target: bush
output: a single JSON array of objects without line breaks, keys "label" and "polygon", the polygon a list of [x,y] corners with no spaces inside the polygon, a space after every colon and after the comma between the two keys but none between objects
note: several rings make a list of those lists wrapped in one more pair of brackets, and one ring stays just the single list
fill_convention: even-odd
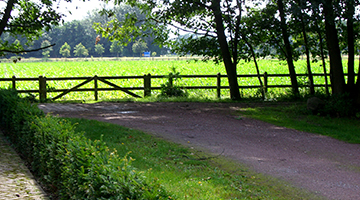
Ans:
[{"label": "bush", "polygon": [[337,117],[346,117],[355,115],[356,111],[353,106],[353,102],[349,96],[349,94],[335,94],[337,95],[332,95],[330,98],[325,101],[326,102],[324,108],[320,110],[320,114],[325,115]]},{"label": "bush", "polygon": [[[0,126],[4,131],[6,135],[14,145],[18,152],[22,155],[31,155],[33,151],[33,139],[34,133],[29,129],[30,125],[34,118],[39,117],[43,117],[44,113],[39,109],[38,109],[36,105],[32,105],[31,103],[20,98],[15,90],[0,89]],[[30,163],[31,163],[31,157],[23,157]]]},{"label": "bush", "polygon": [[181,79],[180,73],[175,71],[177,70],[173,67],[171,69],[172,71],[165,77],[169,80],[164,84],[161,84],[161,92],[160,96],[165,97],[187,97],[188,95],[186,92],[179,87],[173,85],[173,81],[176,81],[177,79]]},{"label": "bush", "polygon": [[90,141],[81,133],[74,132],[74,125],[62,119],[45,115],[41,110],[24,99],[19,98],[15,91],[0,89],[0,111],[1,127],[14,144],[16,148],[31,165],[34,174],[51,194],[52,198],[67,199],[167,199],[172,197],[164,190],[158,181],[150,182],[143,174],[131,166],[132,159],[125,155],[125,157],[120,157],[114,150],[112,153],[102,141]]}]

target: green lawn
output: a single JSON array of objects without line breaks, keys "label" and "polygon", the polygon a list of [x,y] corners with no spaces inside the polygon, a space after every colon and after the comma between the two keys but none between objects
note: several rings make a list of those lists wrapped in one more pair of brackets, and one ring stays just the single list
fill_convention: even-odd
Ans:
[{"label": "green lawn", "polygon": [[287,104],[280,102],[275,104],[272,106],[261,106],[250,108],[243,109],[239,114],[271,123],[276,125],[294,129],[307,132],[329,136],[336,139],[350,143],[355,143],[360,144],[360,117],[358,112],[358,117],[346,118],[333,117],[327,116],[314,115],[307,111],[306,104],[305,102],[298,102]]}]

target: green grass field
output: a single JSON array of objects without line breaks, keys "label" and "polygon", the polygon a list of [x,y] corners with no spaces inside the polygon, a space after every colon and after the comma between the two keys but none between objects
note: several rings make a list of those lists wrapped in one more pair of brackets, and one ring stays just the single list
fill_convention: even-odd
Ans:
[{"label": "green grass field", "polygon": [[[145,74],[158,75],[168,75],[172,67],[182,75],[216,75],[217,73],[226,74],[223,64],[216,65],[212,62],[206,62],[187,60],[172,60],[168,61],[154,60],[141,60],[137,61],[76,61],[66,62],[62,61],[54,62],[30,62],[8,63],[0,63],[0,78],[10,78],[15,75],[18,78],[24,78],[44,76],[48,78],[57,77],[91,77],[95,75],[102,76],[141,76]],[[259,60],[260,72],[262,75],[265,71],[269,74],[288,74],[288,69],[285,61],[271,60]],[[180,86],[216,86],[216,78],[182,78],[174,83]],[[63,97],[61,100],[93,100],[94,96],[93,92],[72,92]],[[68,89],[84,81],[79,80],[77,81],[47,81],[48,87],[55,89]],[[216,90],[188,90],[189,96],[192,97],[213,99],[216,95]],[[128,80],[109,80],[122,87],[143,87],[143,79],[130,79]],[[98,93],[100,99],[118,99],[130,97],[123,92],[111,91],[102,91]],[[252,61],[248,63],[240,62],[237,69],[238,74],[256,74],[256,70]],[[38,89],[38,81],[20,81],[16,83],[17,89],[22,90]],[[268,81],[270,85],[279,85],[290,84],[290,78],[286,77],[270,77]],[[275,88],[269,89],[268,98],[272,98],[286,94],[290,90],[285,88]],[[239,78],[239,86],[259,85],[258,78]],[[259,97],[260,93],[259,89],[241,89],[242,97]],[[306,73],[306,63],[303,59],[295,63],[297,73],[302,74]],[[312,63],[312,73],[322,73],[323,70],[319,63]],[[152,87],[158,87],[167,81],[166,79],[152,79]],[[324,84],[324,77],[315,77],[315,84]],[[229,90],[222,90],[221,94],[222,98],[228,98],[229,94]],[[306,84],[307,77],[298,77],[299,84]],[[0,87],[9,87],[12,82],[0,82]],[[226,78],[222,78],[221,85],[226,87],[228,84]],[[80,88],[92,88],[94,84],[90,83]],[[133,91],[142,97],[143,91],[137,90]],[[60,93],[51,93],[47,97],[53,97]],[[110,87],[104,84],[100,84],[99,87]],[[153,91],[154,96],[160,91]],[[303,88],[302,93],[307,92]]]}]

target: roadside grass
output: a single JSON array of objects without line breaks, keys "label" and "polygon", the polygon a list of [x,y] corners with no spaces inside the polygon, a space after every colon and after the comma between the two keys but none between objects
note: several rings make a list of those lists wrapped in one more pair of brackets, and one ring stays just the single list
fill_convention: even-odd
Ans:
[{"label": "roadside grass", "polygon": [[322,135],[327,136],[343,141],[350,143],[360,144],[360,118],[339,118],[326,116],[314,115],[310,113],[307,110],[305,102],[301,102],[291,103],[287,104],[282,102],[277,102],[271,106],[267,106],[251,107],[242,109],[239,113],[240,115],[244,115],[252,118],[257,119],[274,124],[274,125],[281,126],[298,130]]},{"label": "roadside grass", "polygon": [[106,143],[110,149],[115,149],[120,155],[124,155],[130,152],[129,156],[133,158],[132,166],[144,172],[144,174],[150,181],[155,179],[161,182],[165,189],[173,194],[176,199],[202,199],[206,200],[215,199],[217,200],[222,199],[321,199],[311,193],[294,188],[285,183],[278,180],[255,173],[240,164],[217,155],[212,155],[196,148],[192,148],[190,143],[187,147],[164,140],[137,130],[127,128],[113,124],[91,120],[83,119],[66,118],[72,123],[76,123],[76,130],[84,133],[86,137],[96,141],[100,139]]}]

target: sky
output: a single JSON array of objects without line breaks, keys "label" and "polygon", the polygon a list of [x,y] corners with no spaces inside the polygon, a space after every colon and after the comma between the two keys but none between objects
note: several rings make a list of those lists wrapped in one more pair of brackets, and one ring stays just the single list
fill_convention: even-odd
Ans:
[{"label": "sky", "polygon": [[[73,0],[69,3],[62,0],[60,0],[58,4],[55,4],[59,6],[60,7],[56,10],[61,13],[67,15],[63,19],[67,22],[74,20],[80,20],[86,17],[88,13],[89,12],[95,9],[99,9],[102,7],[103,3],[102,1],[96,0],[89,0],[91,1],[85,0],[85,3],[81,0]],[[70,10],[72,14],[69,13]]]}]

